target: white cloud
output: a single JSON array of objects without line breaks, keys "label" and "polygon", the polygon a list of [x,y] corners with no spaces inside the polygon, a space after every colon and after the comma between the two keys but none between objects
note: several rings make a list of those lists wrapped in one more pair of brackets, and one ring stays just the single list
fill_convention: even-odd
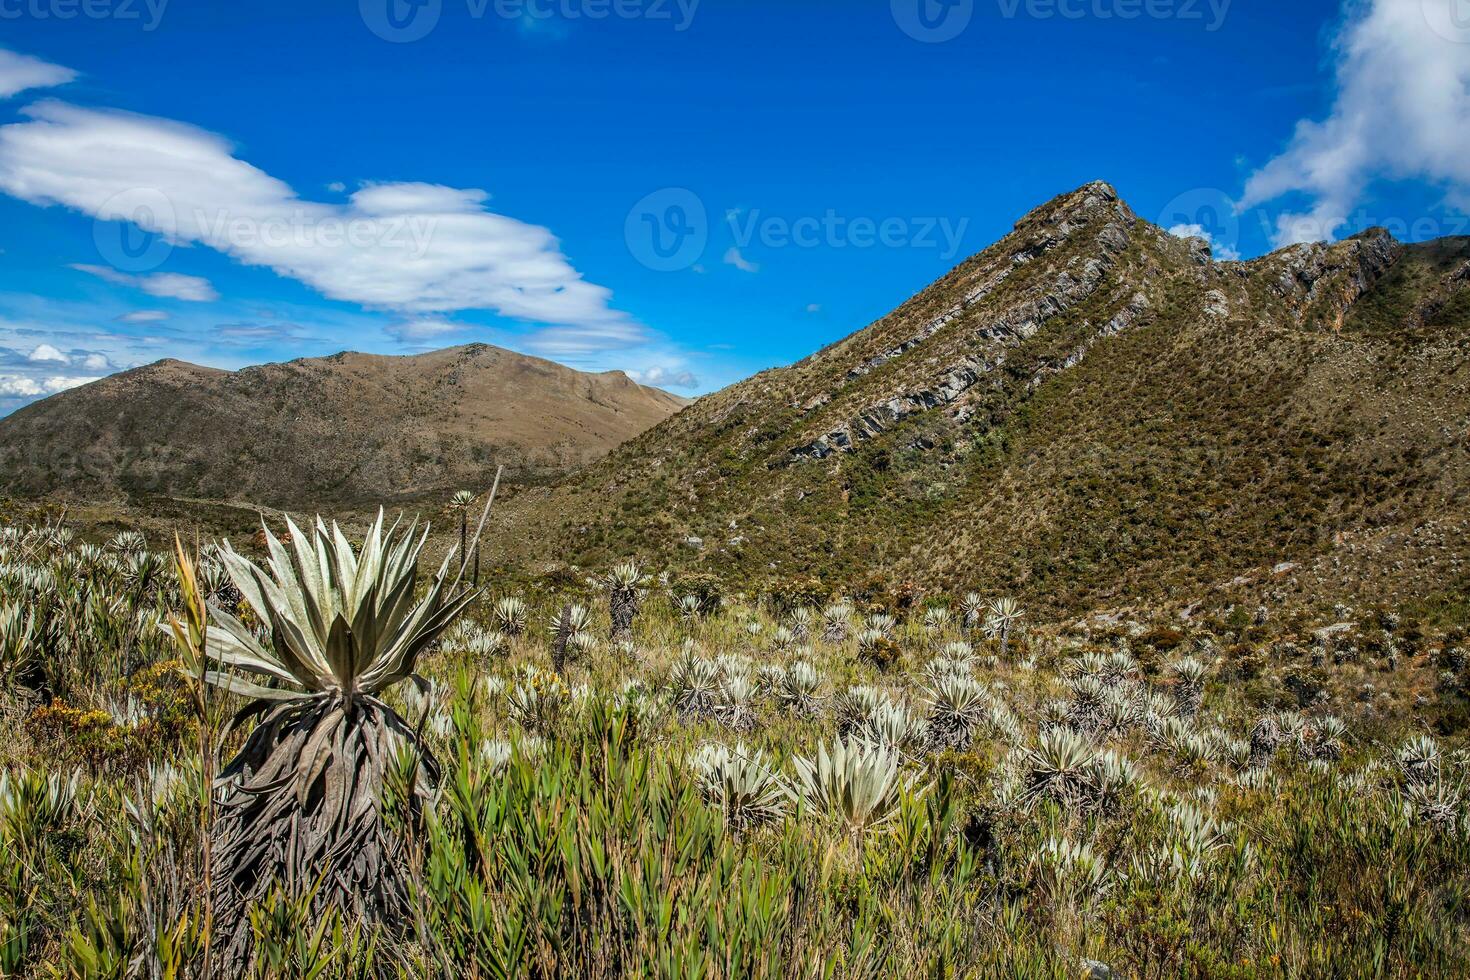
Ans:
[{"label": "white cloud", "polygon": [[699,381],[691,371],[673,367],[657,366],[642,370],[631,370],[627,372],[632,379],[643,385],[657,387],[670,387],[690,389],[699,387]]},{"label": "white cloud", "polygon": [[1208,242],[1215,258],[1220,261],[1240,261],[1241,253],[1234,247],[1228,244],[1217,241],[1208,229],[1199,224],[1178,224],[1167,229],[1168,233],[1174,236],[1182,238],[1200,238]]},{"label": "white cloud", "polygon": [[18,397],[33,398],[53,394],[99,380],[99,377],[52,376],[39,378],[34,378],[18,375],[0,375],[0,397]]},{"label": "white cloud", "polygon": [[730,265],[741,271],[749,273],[757,273],[760,268],[759,264],[746,260],[738,247],[732,246],[726,253],[723,260],[725,264]]},{"label": "white cloud", "polygon": [[[510,317],[558,326],[566,335],[579,330],[602,343],[646,339],[641,327],[610,307],[611,291],[584,280],[563,255],[551,231],[488,211],[485,192],[420,183],[366,184],[341,205],[301,199],[288,185],[233,155],[233,147],[218,135],[164,119],[81,108],[48,100],[26,110],[32,120],[0,127],[0,190],[40,206],[58,203],[100,219],[136,221],[180,244],[200,243],[248,265],[266,267],[310,286],[329,298],[410,315],[485,309]],[[151,218],[137,212],[139,189],[151,189],[156,199]]]},{"label": "white cloud", "polygon": [[345,192],[346,188],[345,182],[335,181],[326,185],[327,190],[332,193],[340,193]]},{"label": "white cloud", "polygon": [[57,362],[65,364],[69,362],[69,357],[61,352],[58,348],[50,344],[41,343],[27,356],[31,362]]},{"label": "white cloud", "polygon": [[[1450,0],[1432,4],[1419,0],[1368,0],[1350,5],[1348,18],[1335,40],[1336,100],[1326,120],[1300,122],[1288,148],[1249,178],[1240,207],[1245,209],[1295,193],[1310,198],[1310,211],[1281,216],[1275,232],[1278,246],[1333,238],[1376,180],[1412,179],[1429,181],[1445,188],[1447,205],[1463,210],[1470,206],[1470,31],[1459,30],[1449,18]],[[1433,21],[1443,11],[1445,24]]]},{"label": "white cloud", "polygon": [[443,318],[435,317],[421,317],[394,323],[385,328],[388,335],[401,342],[426,340],[467,331],[468,327]]},{"label": "white cloud", "polygon": [[219,299],[219,294],[208,280],[200,277],[171,273],[161,273],[142,277],[139,282],[140,288],[145,292],[156,297],[176,299],[195,302],[211,302]]},{"label": "white cloud", "polygon": [[817,303],[812,303],[807,305],[806,310],[807,314],[816,314],[822,312],[822,305]]},{"label": "white cloud", "polygon": [[48,63],[39,59],[0,48],[0,99],[7,99],[25,90],[58,86],[74,80],[77,73],[71,69]]},{"label": "white cloud", "polygon": [[108,355],[104,352],[81,349],[74,349],[69,352],[64,352],[53,344],[43,342],[37,345],[24,359],[31,364],[40,365],[70,365],[90,372],[106,374],[116,370],[116,366]]},{"label": "white cloud", "polygon": [[153,296],[197,302],[212,302],[219,299],[219,295],[208,279],[176,273],[160,273],[138,276],[125,274],[109,267],[86,264],[73,264],[70,268],[90,274],[112,283],[137,288]]},{"label": "white cloud", "polygon": [[127,313],[116,318],[117,322],[133,324],[161,322],[169,319],[169,314],[163,311],[155,310],[141,310]]}]

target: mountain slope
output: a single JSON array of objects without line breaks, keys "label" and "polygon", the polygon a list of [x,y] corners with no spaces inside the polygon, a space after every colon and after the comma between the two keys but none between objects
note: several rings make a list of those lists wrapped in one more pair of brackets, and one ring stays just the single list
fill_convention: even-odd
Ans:
[{"label": "mountain slope", "polygon": [[632,554],[759,580],[814,574],[849,583],[875,573],[888,581],[1012,591],[1062,609],[1193,590],[1263,565],[1320,558],[1360,536],[1463,515],[1470,474],[1465,422],[1470,378],[1470,239],[1405,247],[1378,230],[1339,244],[1298,246],[1248,263],[1214,263],[1203,240],[1180,240],[1137,218],[1110,186],[1096,182],[1023,217],[1009,237],[964,263],[889,316],[791,367],[765,373],[703,400],[557,488],[521,493],[502,514],[509,553],[594,566]]},{"label": "mountain slope", "polygon": [[82,498],[158,495],[312,507],[409,498],[460,487],[484,488],[498,463],[506,464],[513,479],[547,479],[589,462],[683,408],[684,399],[638,385],[620,373],[593,375],[484,345],[471,345],[406,358],[347,353],[227,372],[166,360],[54,396],[0,420],[0,491],[23,496],[57,493]]}]

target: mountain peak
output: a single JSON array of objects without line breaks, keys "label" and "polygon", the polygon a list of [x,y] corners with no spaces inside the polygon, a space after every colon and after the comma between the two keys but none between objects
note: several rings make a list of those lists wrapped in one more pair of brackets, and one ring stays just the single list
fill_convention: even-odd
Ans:
[{"label": "mountain peak", "polygon": [[1111,210],[1119,219],[1131,221],[1134,217],[1133,211],[1120,197],[1113,185],[1105,181],[1095,180],[1076,189],[1059,195],[1031,210],[1015,224],[1018,230],[1028,225],[1045,224],[1059,224],[1071,220],[1084,219],[1105,210]]},{"label": "mountain peak", "polygon": [[1371,528],[1429,511],[1470,490],[1470,469],[1445,469],[1463,450],[1464,384],[1444,382],[1470,372],[1470,239],[1430,247],[1402,246],[1378,230],[1331,245],[1302,246],[1249,262],[1216,264],[1205,249],[1138,219],[1109,183],[1091,182],[1030,211],[1003,240],[964,261],[888,315],[790,367],[764,373],[701,400],[557,489],[511,501],[506,526],[533,558],[596,567],[634,554],[672,567],[695,566],[747,581],[816,575],[846,583],[881,568],[892,581],[1020,595],[1031,602],[1063,605],[1146,590],[1202,588],[1256,566],[1310,558],[1333,543],[1305,532],[1331,512],[1334,529]]},{"label": "mountain peak", "polygon": [[396,358],[351,352],[224,372],[170,358],[58,394],[0,419],[0,489],[34,497],[57,492],[105,500],[141,494],[242,501],[272,506],[312,506],[413,498],[486,483],[504,463],[511,479],[546,480],[586,464],[683,408],[686,402],[671,395],[479,344]]}]

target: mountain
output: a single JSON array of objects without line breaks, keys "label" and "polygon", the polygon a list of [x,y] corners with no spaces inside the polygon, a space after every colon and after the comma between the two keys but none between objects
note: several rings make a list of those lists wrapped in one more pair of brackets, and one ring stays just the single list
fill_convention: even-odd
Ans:
[{"label": "mountain", "polygon": [[1206,241],[1180,239],[1138,218],[1110,185],[1094,182],[1026,215],[1004,240],[968,260],[881,320],[790,367],[768,371],[696,403],[558,486],[518,493],[499,516],[505,549],[542,564],[564,561],[597,568],[629,555],[760,583],[811,576],[848,584],[875,575],[884,582],[1014,592],[1040,605],[1077,608],[1163,595],[1186,597],[1241,575],[1289,576],[1280,587],[1397,591],[1446,602],[1467,584],[1462,545],[1470,462],[1466,419],[1470,401],[1470,238],[1404,246],[1380,229],[1334,244],[1298,245],[1250,262],[1215,262]]},{"label": "mountain", "polygon": [[499,463],[518,481],[549,479],[586,463],[682,409],[686,400],[635,383],[622,373],[589,374],[479,343],[405,358],[345,353],[229,372],[168,360],[115,375],[25,407],[0,422],[0,492],[26,497],[53,494],[79,499],[161,496],[236,501],[273,506],[317,507],[409,499],[456,488],[485,488]]}]

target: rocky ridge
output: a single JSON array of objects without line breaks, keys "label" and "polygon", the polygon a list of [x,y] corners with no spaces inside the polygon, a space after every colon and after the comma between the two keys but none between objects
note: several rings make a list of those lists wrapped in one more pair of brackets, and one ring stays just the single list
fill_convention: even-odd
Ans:
[{"label": "rocky ridge", "polygon": [[747,576],[880,574],[956,587],[985,584],[1069,602],[1234,578],[1241,568],[1315,559],[1335,548],[1336,532],[1372,533],[1461,505],[1470,487],[1465,427],[1446,423],[1470,406],[1470,239],[1404,246],[1379,229],[1339,243],[1297,246],[1247,262],[1216,262],[1206,241],[1177,238],[1138,218],[1112,187],[1098,181],[1030,211],[1003,240],[964,262],[884,318],[787,368],[769,371],[706,398],[562,485],[520,495],[503,517],[531,560],[561,557],[585,566],[651,551],[661,561]]}]

